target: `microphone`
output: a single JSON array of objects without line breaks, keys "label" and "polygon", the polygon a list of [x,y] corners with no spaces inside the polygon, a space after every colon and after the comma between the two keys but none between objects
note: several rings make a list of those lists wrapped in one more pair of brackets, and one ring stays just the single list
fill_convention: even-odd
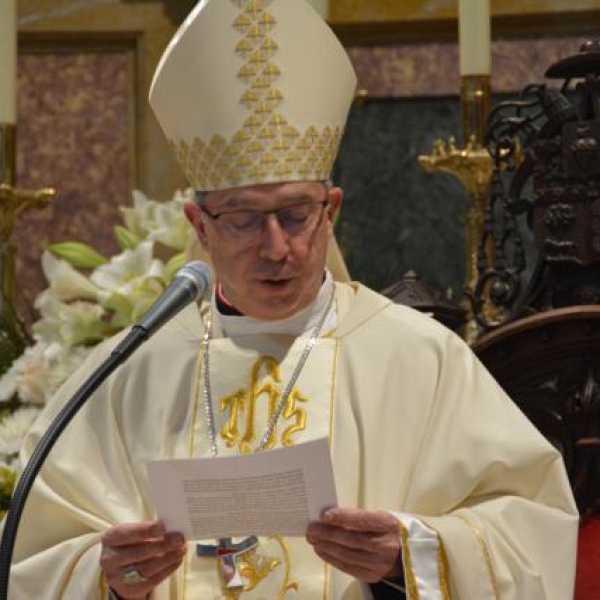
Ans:
[{"label": "microphone", "polygon": [[210,284],[211,278],[210,268],[204,263],[200,261],[193,261],[188,263],[176,273],[172,281],[153,305],[133,327],[127,335],[113,350],[111,355],[121,362],[127,358],[139,345],[148,339],[169,320],[182,310],[187,305],[203,296]]},{"label": "microphone", "polygon": [[9,583],[10,569],[18,525],[31,487],[44,461],[62,432],[78,411],[93,393],[119,365],[123,363],[139,346],[151,336],[165,323],[189,304],[202,296],[209,286],[211,275],[210,268],[199,260],[189,263],[177,272],[173,280],[145,315],[132,328],[111,353],[88,378],[69,401],[63,406],[52,423],[39,441],[21,475],[14,492],[4,525],[0,542],[0,600],[7,600]]}]

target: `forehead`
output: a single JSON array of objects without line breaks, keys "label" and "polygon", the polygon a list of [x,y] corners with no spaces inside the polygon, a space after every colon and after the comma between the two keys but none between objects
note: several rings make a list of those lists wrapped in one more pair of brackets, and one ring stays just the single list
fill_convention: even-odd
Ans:
[{"label": "forehead", "polygon": [[324,191],[323,183],[316,181],[300,181],[275,184],[259,184],[206,193],[205,199],[207,206],[220,208],[227,207],[255,207],[279,205],[288,202],[294,202],[313,199]]}]

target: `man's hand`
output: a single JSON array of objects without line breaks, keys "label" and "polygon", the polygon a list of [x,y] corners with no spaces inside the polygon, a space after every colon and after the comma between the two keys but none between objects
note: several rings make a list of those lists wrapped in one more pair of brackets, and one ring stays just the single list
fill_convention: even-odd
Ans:
[{"label": "man's hand", "polygon": [[[101,540],[102,545],[100,564],[108,585],[124,600],[135,600],[144,598],[162,581],[169,576],[180,566],[187,549],[186,542],[182,535],[177,533],[167,533],[161,522],[144,522],[118,525],[106,531]],[[137,583],[127,582],[127,568],[136,570],[145,581]]]},{"label": "man's hand", "polygon": [[380,511],[376,512],[359,509],[349,509],[333,508],[325,512],[321,520],[309,525],[306,535],[308,542],[312,544],[316,553],[325,561],[342,571],[364,582],[374,583],[386,577],[397,578],[402,574],[399,527],[399,521],[389,513]]}]

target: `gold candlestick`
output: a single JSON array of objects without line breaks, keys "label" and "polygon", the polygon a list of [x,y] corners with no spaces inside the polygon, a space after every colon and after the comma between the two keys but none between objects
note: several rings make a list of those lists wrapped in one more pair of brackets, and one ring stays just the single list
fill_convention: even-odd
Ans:
[{"label": "gold candlestick", "polygon": [[6,371],[15,358],[21,354],[29,338],[24,326],[18,317],[15,309],[16,301],[16,284],[15,269],[16,249],[10,240],[17,217],[29,208],[44,208],[55,195],[55,190],[48,188],[35,191],[23,190],[15,188],[16,176],[16,126],[11,123],[0,123],[0,374]]},{"label": "gold candlestick", "polygon": [[[477,260],[478,247],[482,236],[489,184],[493,168],[493,162],[483,144],[487,121],[491,105],[490,75],[468,75],[461,78],[461,101],[464,148],[458,148],[453,138],[446,142],[442,140],[436,141],[431,155],[418,157],[420,165],[428,172],[440,171],[451,174],[459,179],[468,192],[470,203],[465,219],[466,272],[465,293],[473,293],[478,279]],[[474,341],[478,333],[478,327],[470,304],[463,303],[468,315],[463,337],[469,342]],[[491,265],[491,254],[488,250],[488,259]]]}]

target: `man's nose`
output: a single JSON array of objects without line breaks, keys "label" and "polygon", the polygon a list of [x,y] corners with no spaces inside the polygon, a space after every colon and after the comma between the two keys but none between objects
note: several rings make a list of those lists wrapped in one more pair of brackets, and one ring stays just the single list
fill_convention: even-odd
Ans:
[{"label": "man's nose", "polygon": [[261,236],[260,256],[271,261],[276,261],[280,260],[286,256],[289,250],[289,242],[288,235],[282,227],[277,218],[276,214],[272,213],[266,215]]}]

